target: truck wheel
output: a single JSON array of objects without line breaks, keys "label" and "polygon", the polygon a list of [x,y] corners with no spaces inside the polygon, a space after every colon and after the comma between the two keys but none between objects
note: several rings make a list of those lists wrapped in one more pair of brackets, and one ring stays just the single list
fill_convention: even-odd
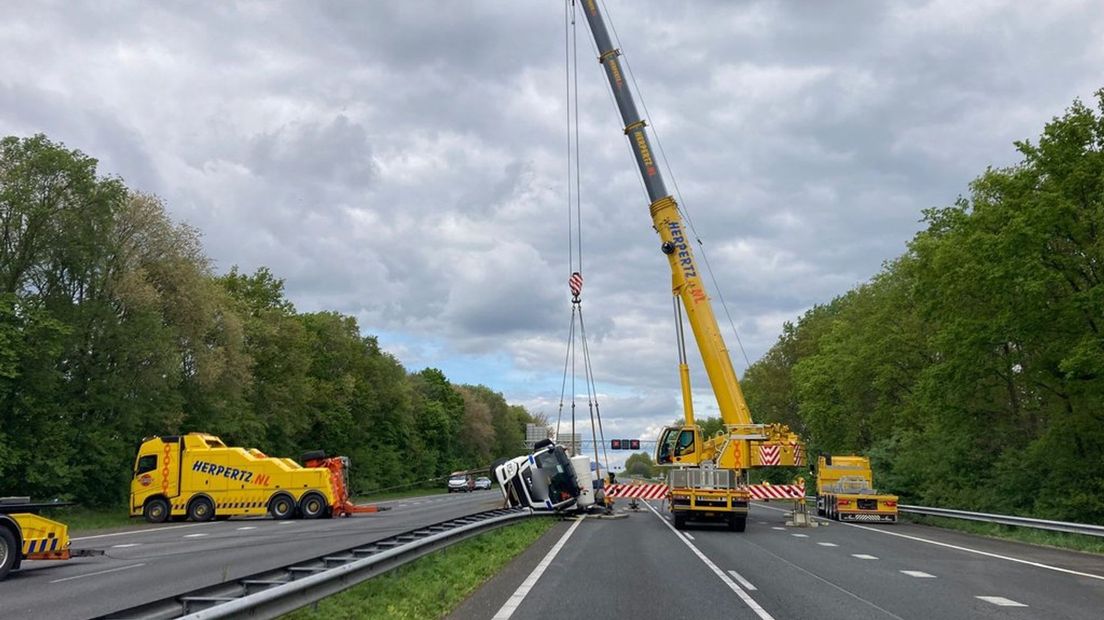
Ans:
[{"label": "truck wheel", "polygon": [[215,507],[212,501],[208,497],[200,496],[193,499],[189,504],[186,512],[189,519],[195,522],[205,522],[211,520],[215,515]]},{"label": "truck wheel", "polygon": [[6,577],[14,564],[18,553],[20,553],[22,549],[17,549],[14,535],[6,527],[0,527],[0,582]]},{"label": "truck wheel", "polygon": [[284,520],[294,518],[296,505],[293,499],[288,495],[281,493],[273,497],[270,501],[268,507],[268,511],[275,519]]},{"label": "truck wheel", "polygon": [[160,497],[156,497],[147,501],[143,509],[143,515],[146,521],[150,523],[164,523],[170,516],[170,506],[166,499]]},{"label": "truck wheel", "polygon": [[746,515],[730,515],[728,522],[728,526],[731,531],[740,532],[744,532],[746,528]]},{"label": "truck wheel", "polygon": [[303,518],[308,519],[316,519],[321,517],[325,514],[327,506],[325,499],[322,495],[316,492],[309,492],[300,499],[299,506],[299,511]]},{"label": "truck wheel", "polygon": [[677,529],[684,529],[687,520],[685,514],[675,513],[674,518],[674,527]]}]

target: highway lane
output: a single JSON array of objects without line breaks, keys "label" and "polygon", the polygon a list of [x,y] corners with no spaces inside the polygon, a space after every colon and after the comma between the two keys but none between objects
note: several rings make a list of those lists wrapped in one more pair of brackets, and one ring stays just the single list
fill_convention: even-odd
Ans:
[{"label": "highway lane", "polygon": [[278,521],[267,518],[236,519],[198,524],[186,523],[74,537],[73,548],[104,549],[107,557],[80,558],[64,562],[28,562],[0,584],[0,618],[89,618],[188,591],[381,539],[413,528],[501,506],[501,495],[494,491],[465,494],[438,495],[381,502],[392,510],[340,519]]},{"label": "highway lane", "polygon": [[514,618],[557,618],[568,608],[614,617],[642,614],[652,617],[738,618],[895,619],[1021,618],[1028,619],[1099,619],[1104,608],[1104,557],[1044,548],[907,524],[854,527],[837,523],[815,528],[786,528],[781,504],[754,505],[747,532],[740,534],[705,525],[686,530],[684,537],[672,528],[659,502],[652,502],[655,512],[635,513],[623,520],[584,522],[519,605]]}]

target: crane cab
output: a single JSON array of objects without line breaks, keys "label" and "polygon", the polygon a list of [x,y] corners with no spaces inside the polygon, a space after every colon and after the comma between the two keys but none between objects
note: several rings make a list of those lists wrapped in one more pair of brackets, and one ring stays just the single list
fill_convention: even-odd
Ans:
[{"label": "crane cab", "polygon": [[661,431],[657,444],[655,461],[657,465],[698,465],[702,459],[703,438],[701,430],[696,426],[668,426]]}]

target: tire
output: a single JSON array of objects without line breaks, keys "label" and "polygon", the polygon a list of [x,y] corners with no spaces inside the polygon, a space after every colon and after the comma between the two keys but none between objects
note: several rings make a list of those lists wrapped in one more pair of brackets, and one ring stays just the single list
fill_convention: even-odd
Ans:
[{"label": "tire", "polygon": [[677,512],[674,516],[674,527],[680,530],[685,528],[687,519],[685,515]]},{"label": "tire", "polygon": [[301,497],[299,503],[299,511],[301,516],[306,519],[316,519],[325,516],[328,507],[324,497],[319,492],[308,492]]},{"label": "tire", "polygon": [[314,450],[303,453],[301,456],[300,462],[303,463],[307,461],[314,460],[320,460],[326,458],[326,454],[324,450]]},{"label": "tire", "polygon": [[189,503],[186,511],[188,519],[195,522],[205,522],[214,518],[215,514],[215,506],[211,499],[204,496],[200,496],[195,498]]},{"label": "tire", "polygon": [[166,521],[170,518],[171,509],[167,500],[162,497],[155,497],[148,500],[145,504],[143,510],[143,516],[148,523],[162,523]]},{"label": "tire", "polygon": [[731,531],[738,532],[744,532],[746,528],[746,523],[747,519],[746,515],[730,515],[728,522],[728,526]]},{"label": "tire", "polygon": [[21,549],[16,546],[15,536],[5,527],[0,527],[0,582],[4,579],[15,564],[17,558],[17,554],[21,553]]},{"label": "tire", "polygon": [[294,518],[296,511],[296,503],[290,496],[285,493],[278,493],[271,498],[268,505],[268,511],[271,516],[278,520],[285,520]]}]

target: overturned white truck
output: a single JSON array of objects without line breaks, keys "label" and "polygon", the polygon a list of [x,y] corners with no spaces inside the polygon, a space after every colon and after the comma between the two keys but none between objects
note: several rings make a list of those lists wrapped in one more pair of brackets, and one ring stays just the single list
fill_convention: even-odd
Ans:
[{"label": "overturned white truck", "polygon": [[555,445],[550,439],[536,443],[531,454],[496,462],[492,467],[492,472],[501,489],[507,504],[511,507],[526,507],[539,511],[552,511],[585,510],[602,501],[600,485],[593,476],[589,458],[585,456],[569,457],[563,446]]}]

